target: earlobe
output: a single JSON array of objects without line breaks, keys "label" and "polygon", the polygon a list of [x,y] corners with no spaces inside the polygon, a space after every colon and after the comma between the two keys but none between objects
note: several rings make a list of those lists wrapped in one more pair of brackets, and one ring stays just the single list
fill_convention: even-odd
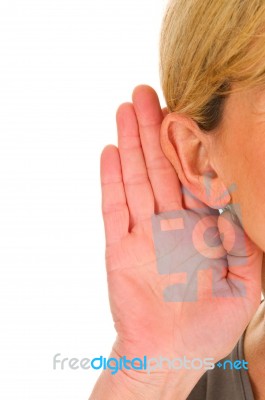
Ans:
[{"label": "earlobe", "polygon": [[160,140],[162,149],[165,155],[169,160],[175,169],[182,184],[190,193],[202,202],[212,208],[221,208],[227,205],[231,200],[230,194],[212,166],[209,153],[209,137],[199,129],[196,123],[188,117],[184,115],[176,113],[170,113],[164,119],[161,128]]},{"label": "earlobe", "polygon": [[228,190],[221,180],[216,174],[212,176],[206,174],[201,177],[202,183],[202,187],[201,200],[210,207],[213,208],[218,209],[226,207],[231,201],[231,197]]}]

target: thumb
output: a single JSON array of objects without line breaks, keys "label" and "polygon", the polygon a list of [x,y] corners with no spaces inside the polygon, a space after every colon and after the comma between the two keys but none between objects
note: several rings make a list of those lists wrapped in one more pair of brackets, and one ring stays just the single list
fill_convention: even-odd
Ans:
[{"label": "thumb", "polygon": [[227,253],[228,259],[232,262],[228,264],[234,264],[241,263],[245,258],[250,257],[255,253],[260,252],[262,253],[260,249],[253,243],[247,235],[243,228],[243,227],[236,214],[229,208],[224,211],[218,218],[218,227],[222,242],[225,249]]},{"label": "thumb", "polygon": [[[227,280],[238,289],[243,287],[241,285],[237,285],[238,282],[244,282],[246,290],[256,291],[259,290],[261,294],[261,270],[262,266],[263,252],[253,243],[244,230],[243,227],[237,217],[227,208],[218,218],[217,222],[221,240],[224,248],[227,253],[227,260],[228,264],[227,275]],[[246,296],[250,295],[246,292]]]}]

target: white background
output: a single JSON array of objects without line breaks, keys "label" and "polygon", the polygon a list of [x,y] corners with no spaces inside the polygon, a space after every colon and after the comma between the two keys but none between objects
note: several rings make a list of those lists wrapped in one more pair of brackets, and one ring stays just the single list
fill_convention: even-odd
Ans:
[{"label": "white background", "polygon": [[104,233],[101,215],[101,197],[99,179],[99,159],[102,148],[109,143],[116,143],[115,111],[120,103],[131,100],[131,93],[135,85],[146,83],[154,87],[161,97],[158,67],[158,41],[165,0],[16,0],[0,0],[0,272],[1,342],[0,365],[0,399],[50,400],[87,399],[98,375],[95,371],[53,371],[52,366],[53,355],[60,352],[63,357],[94,357],[100,355],[108,356],[115,337],[108,302],[104,258]]}]

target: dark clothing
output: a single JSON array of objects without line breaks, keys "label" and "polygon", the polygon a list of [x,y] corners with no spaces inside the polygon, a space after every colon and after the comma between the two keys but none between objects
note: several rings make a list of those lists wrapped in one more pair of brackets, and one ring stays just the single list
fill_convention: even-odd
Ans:
[{"label": "dark clothing", "polygon": [[[245,369],[235,370],[237,369],[231,369],[228,365],[225,369],[216,367],[211,370],[207,370],[198,382],[186,400],[254,400],[254,397],[249,378],[248,371]],[[244,333],[231,353],[226,357],[219,361],[223,364],[224,360],[230,360],[233,362],[237,360],[244,360],[244,353],[243,349],[244,337]]]}]

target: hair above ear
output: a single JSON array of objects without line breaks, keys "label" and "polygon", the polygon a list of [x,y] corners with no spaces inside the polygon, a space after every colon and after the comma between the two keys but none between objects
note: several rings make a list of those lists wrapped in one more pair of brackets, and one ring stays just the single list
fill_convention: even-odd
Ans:
[{"label": "hair above ear", "polygon": [[[204,131],[210,131],[219,125],[222,115],[222,110],[226,98],[232,93],[250,88],[265,86],[265,71],[264,67],[265,49],[265,37],[264,33],[265,17],[265,2],[258,0],[245,1],[239,0],[220,1],[206,0],[169,0],[166,9],[161,29],[160,42],[160,71],[161,85],[168,109],[172,112],[176,111],[180,113],[188,114]],[[235,88],[234,82],[238,83]]]}]

